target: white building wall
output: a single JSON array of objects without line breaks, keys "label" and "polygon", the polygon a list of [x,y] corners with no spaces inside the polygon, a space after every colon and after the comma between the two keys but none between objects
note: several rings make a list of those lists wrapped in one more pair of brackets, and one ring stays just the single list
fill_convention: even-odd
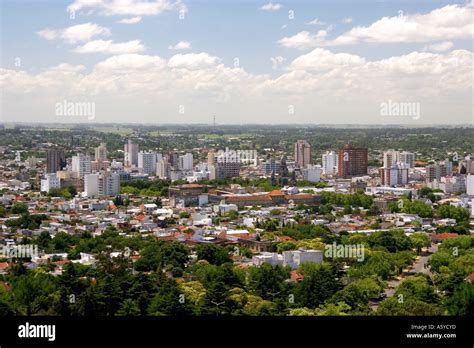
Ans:
[{"label": "white building wall", "polygon": [[474,176],[473,174],[469,174],[467,177],[466,182],[466,191],[469,196],[474,196]]},{"label": "white building wall", "polygon": [[50,173],[45,175],[44,179],[41,180],[41,191],[48,192],[53,188],[60,188],[60,180],[55,173]]},{"label": "white building wall", "polygon": [[320,181],[320,177],[322,170],[320,166],[314,165],[316,166],[310,165],[307,166],[307,167],[303,169],[303,175],[304,179],[309,181],[312,182],[316,182]]},{"label": "white building wall", "polygon": [[144,173],[152,175],[155,175],[157,168],[157,154],[153,152],[139,152],[138,155],[138,168]]},{"label": "white building wall", "polygon": [[84,180],[84,191],[87,197],[94,197],[99,195],[99,175],[100,174],[96,173],[95,174],[91,174],[85,175]]},{"label": "white building wall", "polygon": [[338,164],[338,154],[334,151],[327,151],[326,153],[322,155],[322,172],[326,175],[335,175],[337,174]]},{"label": "white building wall", "polygon": [[179,168],[182,170],[192,170],[193,168],[193,156],[190,152],[186,154],[179,157]]},{"label": "white building wall", "polygon": [[84,178],[84,176],[91,173],[91,159],[89,155],[80,154],[76,154],[78,155],[72,157],[72,171],[76,173],[77,173],[80,178]]}]

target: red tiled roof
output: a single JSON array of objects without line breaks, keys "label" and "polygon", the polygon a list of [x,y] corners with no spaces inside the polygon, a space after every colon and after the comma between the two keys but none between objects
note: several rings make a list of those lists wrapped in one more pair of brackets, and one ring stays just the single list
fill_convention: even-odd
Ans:
[{"label": "red tiled roof", "polygon": [[285,196],[283,192],[280,190],[275,190],[271,191],[268,195],[271,197],[274,196]]},{"label": "red tiled roof", "polygon": [[9,263],[7,262],[0,262],[0,269],[7,269],[9,267]]},{"label": "red tiled roof", "polygon": [[295,241],[294,239],[288,236],[277,236],[277,239],[281,241]]},{"label": "red tiled roof", "polygon": [[289,200],[292,199],[292,200],[305,199],[311,199],[314,197],[310,194],[295,194],[291,195],[286,195],[285,198]]},{"label": "red tiled roof", "polygon": [[270,201],[272,200],[270,196],[266,195],[253,195],[249,196],[227,196],[226,199],[227,202],[232,202],[253,201],[257,202],[262,201]]},{"label": "red tiled roof", "polygon": [[454,238],[458,237],[459,235],[455,233],[439,233],[441,234],[432,233],[431,236],[432,239],[437,240],[443,240],[447,239]]},{"label": "red tiled roof", "polygon": [[145,216],[143,215],[137,215],[136,217],[135,215],[135,220],[139,221],[143,221],[145,218]]},{"label": "red tiled roof", "polygon": [[61,266],[65,264],[71,262],[68,260],[60,260],[53,262],[53,263],[59,266]]},{"label": "red tiled roof", "polygon": [[468,275],[465,279],[466,281],[473,282],[474,280],[474,273],[472,273]]},{"label": "red tiled roof", "polygon": [[290,276],[290,278],[296,281],[296,282],[300,282],[303,278],[303,276],[296,271],[291,271]]}]

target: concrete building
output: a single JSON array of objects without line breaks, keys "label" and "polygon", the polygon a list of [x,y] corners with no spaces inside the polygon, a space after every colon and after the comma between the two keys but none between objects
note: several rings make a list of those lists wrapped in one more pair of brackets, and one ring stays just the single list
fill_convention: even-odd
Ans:
[{"label": "concrete building", "polygon": [[208,179],[211,180],[215,180],[217,177],[217,170],[216,165],[208,165]]},{"label": "concrete building", "polygon": [[138,165],[138,152],[139,148],[137,143],[133,143],[133,141],[129,139],[127,143],[124,146],[124,163],[125,167],[139,166]]},{"label": "concrete building", "polygon": [[464,167],[466,172],[465,174],[474,174],[474,156],[472,155],[468,155],[462,160],[460,164],[460,168]]},{"label": "concrete building", "polygon": [[271,252],[263,252],[259,255],[256,255],[252,257],[252,264],[256,266],[260,266],[265,263],[268,263],[274,266],[283,264],[283,256],[277,253]]},{"label": "concrete building", "polygon": [[78,178],[82,178],[86,175],[91,173],[92,172],[92,168],[91,159],[89,155],[78,153],[77,155],[72,157],[72,171],[76,173],[80,177]]},{"label": "concrete building", "polygon": [[323,261],[323,257],[324,253],[320,250],[309,250],[299,249],[301,250],[284,251],[282,255],[274,252],[263,252],[259,255],[252,256],[252,263],[256,266],[260,266],[265,263],[268,263],[272,265],[279,265],[290,266],[291,269],[297,269],[301,264],[305,262],[312,263],[320,263]]},{"label": "concrete building", "polygon": [[207,163],[209,166],[214,165],[215,165],[215,161],[216,155],[214,151],[212,150],[208,152],[207,157]]},{"label": "concrete building", "polygon": [[179,168],[179,156],[176,152],[172,151],[168,153],[167,156],[168,161],[172,168],[177,169]]},{"label": "concrete building", "polygon": [[157,163],[156,175],[161,179],[169,179],[171,176],[171,166],[167,158],[163,158],[162,160]]},{"label": "concrete building", "polygon": [[448,176],[452,176],[453,174],[452,166],[452,162],[447,159],[446,160],[437,162],[433,164],[426,166],[426,179],[429,183],[430,182],[434,180],[440,180],[442,176],[443,177]]},{"label": "concrete building", "polygon": [[46,173],[55,173],[58,171],[62,170],[66,165],[65,154],[64,150],[60,149],[48,149],[46,154],[46,158],[47,164]]},{"label": "concrete building", "polygon": [[474,196],[474,176],[473,174],[469,174],[466,179],[466,191],[469,196]]},{"label": "concrete building", "polygon": [[411,152],[403,151],[402,152],[393,150],[388,150],[383,153],[383,166],[386,168],[390,168],[394,165],[400,163],[406,164],[406,168],[414,168],[415,166],[415,154]]},{"label": "concrete building", "polygon": [[142,151],[138,153],[138,167],[141,172],[152,175],[155,175],[157,170],[157,154],[154,152],[142,152]]},{"label": "concrete building", "polygon": [[120,176],[118,173],[104,172],[89,174],[84,177],[84,187],[85,193],[87,197],[114,196],[118,195],[120,192]]},{"label": "concrete building", "polygon": [[392,150],[388,150],[383,153],[383,167],[386,168],[390,168],[394,165],[399,162],[399,157],[400,153],[398,151]]},{"label": "concrete building", "polygon": [[281,161],[277,160],[276,161],[273,157],[268,159],[262,163],[262,170],[265,175],[270,175],[273,173],[277,174],[275,175],[280,175],[281,173]]},{"label": "concrete building", "polygon": [[368,186],[365,191],[366,193],[373,194],[390,194],[396,196],[410,195],[409,194],[415,195],[416,193],[416,189],[406,188],[397,187],[381,186]]},{"label": "concrete building", "polygon": [[323,260],[323,251],[319,250],[307,250],[302,249],[298,250],[284,251],[283,254],[283,266],[289,265],[293,269],[297,269],[301,264],[305,262],[312,263],[321,263]]},{"label": "concrete building", "polygon": [[179,168],[180,170],[189,171],[193,169],[193,155],[190,153],[186,153],[185,155],[179,156]]},{"label": "concrete building", "polygon": [[229,160],[225,158],[221,159],[219,159],[216,164],[216,179],[230,178],[234,177],[238,177],[240,174],[240,161],[236,160]]},{"label": "concrete building", "polygon": [[307,165],[306,167],[302,169],[303,179],[312,182],[319,182],[322,171],[322,170],[321,166],[317,165]]},{"label": "concrete building", "polygon": [[322,155],[322,173],[326,175],[337,175],[338,169],[338,154],[334,151],[327,151],[326,153]]},{"label": "concrete building", "polygon": [[294,148],[294,154],[295,166],[298,167],[302,168],[309,164],[311,164],[311,145],[305,140],[299,140],[295,143]]},{"label": "concrete building", "polygon": [[49,193],[50,189],[55,188],[61,188],[61,181],[55,173],[47,173],[41,181],[41,191]]},{"label": "concrete building", "polygon": [[414,168],[415,166],[415,154],[411,152],[404,151],[399,153],[399,158],[398,162],[405,164],[407,167],[408,168]]},{"label": "concrete building", "polygon": [[446,193],[458,193],[456,192],[462,193],[466,192],[466,175],[461,175],[457,176],[448,176],[442,177],[438,180],[439,179],[435,179],[427,183],[427,187],[434,189],[439,189]]},{"label": "concrete building", "polygon": [[108,155],[106,143],[100,143],[100,145],[96,148],[95,149],[95,161],[107,161],[107,155]]},{"label": "concrete building", "polygon": [[405,185],[408,183],[408,168],[405,164],[399,163],[397,164],[393,164],[390,168],[384,167],[380,168],[379,171],[382,185],[386,186],[390,186]]},{"label": "concrete building", "polygon": [[338,157],[338,176],[346,178],[347,177],[367,175],[368,167],[368,149],[365,147],[357,147],[352,145],[346,144],[339,150]]},{"label": "concrete building", "polygon": [[235,204],[218,204],[220,205],[215,205],[213,208],[214,212],[218,213],[222,215],[227,215],[229,212],[234,211],[238,211],[238,206]]},{"label": "concrete building", "polygon": [[204,205],[208,203],[208,196],[205,190],[205,186],[197,184],[185,184],[178,186],[169,186],[169,192],[170,204],[173,206],[180,206],[184,207],[193,206],[200,206]]}]

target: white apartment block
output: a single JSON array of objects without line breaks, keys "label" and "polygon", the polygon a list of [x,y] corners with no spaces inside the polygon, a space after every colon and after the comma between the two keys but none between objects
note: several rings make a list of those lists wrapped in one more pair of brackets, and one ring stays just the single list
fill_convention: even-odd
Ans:
[{"label": "white apartment block", "polygon": [[322,170],[321,166],[317,165],[307,165],[302,171],[304,180],[306,180],[312,182],[319,182],[322,171]]},{"label": "white apartment block", "polygon": [[185,155],[179,156],[179,169],[182,170],[188,171],[193,169],[193,155],[190,153],[186,153]]},{"label": "white apartment block", "polygon": [[138,155],[138,167],[140,171],[147,174],[154,175],[156,174],[157,166],[157,154],[153,152],[139,152]]},{"label": "white apartment block", "polygon": [[49,193],[50,189],[55,188],[59,188],[61,187],[60,178],[57,177],[56,173],[48,173],[50,174],[45,174],[44,179],[41,180],[41,191],[43,191]]},{"label": "white apartment block", "polygon": [[107,154],[108,154],[107,150],[106,143],[101,143],[95,150],[95,161],[107,161]]},{"label": "white apartment block", "polygon": [[322,170],[323,174],[328,175],[336,175],[338,170],[338,154],[334,151],[327,151],[326,153],[322,155]]},{"label": "white apartment block", "polygon": [[474,176],[473,174],[469,174],[466,179],[466,191],[469,196],[474,196]]},{"label": "white apartment block", "polygon": [[165,158],[162,159],[162,160],[157,163],[157,167],[156,174],[160,179],[169,179],[171,175],[171,166],[167,159]]},{"label": "white apartment block", "polygon": [[297,269],[301,264],[305,262],[316,263],[321,263],[323,260],[323,251],[319,250],[304,250],[300,250],[284,251],[283,254],[283,265],[288,265],[293,269]]},{"label": "white apartment block", "polygon": [[404,164],[409,168],[414,168],[415,166],[415,154],[411,152],[404,151],[399,153],[399,162],[400,162]]},{"label": "white apartment block", "polygon": [[138,151],[139,149],[138,144],[134,144],[132,140],[128,140],[128,141],[124,146],[124,163],[125,167],[127,167],[138,166]]},{"label": "white apartment block", "polygon": [[388,150],[383,153],[383,166],[386,168],[391,168],[392,166],[396,164],[401,163],[405,164],[408,168],[414,168],[415,166],[415,154],[410,152],[404,151],[401,152],[393,150]]},{"label": "white apartment block", "polygon": [[85,187],[85,193],[87,197],[112,196],[117,196],[120,192],[120,176],[118,173],[104,172],[90,174],[85,176],[84,189]]},{"label": "white apartment block", "polygon": [[263,252],[259,255],[253,256],[252,261],[253,265],[259,266],[265,263],[269,263],[272,265],[280,265],[289,266],[293,269],[297,269],[301,264],[305,262],[314,263],[320,263],[323,261],[323,257],[324,253],[320,250],[307,250],[302,249],[298,250],[285,251],[281,254],[269,252]]},{"label": "white apartment block", "polygon": [[77,155],[72,157],[72,166],[71,170],[76,173],[80,178],[84,178],[84,176],[91,173],[91,169],[92,167],[91,163],[91,159],[89,155],[86,155],[79,153]]},{"label": "white apartment block", "polygon": [[390,168],[399,161],[399,152],[394,150],[388,150],[383,153],[383,167],[388,168]]},{"label": "white apartment block", "polygon": [[389,168],[385,167],[380,168],[380,173],[382,185],[389,186],[406,185],[408,182],[408,168],[405,164],[400,163],[394,164]]},{"label": "white apartment block", "polygon": [[466,192],[466,180],[465,176],[445,176],[447,177],[442,177],[438,180],[437,178],[432,181],[427,183],[427,186],[433,189],[439,189],[446,193]]}]

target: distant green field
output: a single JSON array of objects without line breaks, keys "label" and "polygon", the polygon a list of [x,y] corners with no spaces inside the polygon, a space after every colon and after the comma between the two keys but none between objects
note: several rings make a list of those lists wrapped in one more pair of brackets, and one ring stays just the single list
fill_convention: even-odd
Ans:
[{"label": "distant green field", "polygon": [[238,138],[236,139],[254,136],[256,134],[246,133],[242,133],[240,134],[221,134],[223,135],[217,134],[198,134],[198,137],[201,138],[209,139],[209,140],[225,138]]},{"label": "distant green field", "polygon": [[69,128],[65,128],[57,127],[59,128],[52,127],[51,128],[47,128],[44,130],[49,131],[65,131],[69,132],[72,130]]},{"label": "distant green field", "polygon": [[94,128],[94,130],[99,132],[106,133],[112,133],[124,136],[128,135],[134,132],[132,128],[128,128],[118,127],[117,128],[113,127],[96,127],[98,128]]}]

